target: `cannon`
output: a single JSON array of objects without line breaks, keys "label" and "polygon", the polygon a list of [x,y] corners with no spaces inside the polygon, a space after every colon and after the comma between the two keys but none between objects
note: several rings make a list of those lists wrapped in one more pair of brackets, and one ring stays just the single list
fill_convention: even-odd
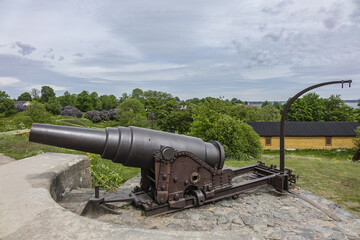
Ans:
[{"label": "cannon", "polygon": [[[141,169],[141,178],[140,187],[137,187],[130,193],[117,199],[100,198],[98,186],[95,190],[95,197],[90,199],[83,212],[99,207],[111,212],[117,212],[108,207],[108,203],[125,201],[130,202],[144,210],[146,216],[150,216],[172,212],[212,202],[229,197],[237,198],[240,193],[268,184],[272,185],[276,190],[281,192],[289,189],[289,183],[295,183],[296,177],[289,168],[282,171],[273,166],[266,166],[260,161],[255,164],[233,170],[229,169],[223,169],[225,158],[223,146],[218,141],[204,142],[199,138],[136,127],[109,127],[104,130],[42,124],[33,123],[28,141],[99,154],[102,158],[109,159],[116,163]],[[236,184],[231,183],[233,178],[248,173],[254,173],[255,178]]]}]

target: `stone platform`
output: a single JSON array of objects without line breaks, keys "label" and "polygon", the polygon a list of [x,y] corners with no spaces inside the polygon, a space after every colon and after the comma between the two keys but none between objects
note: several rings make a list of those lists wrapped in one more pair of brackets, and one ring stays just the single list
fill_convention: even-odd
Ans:
[{"label": "stone platform", "polygon": [[[325,214],[306,202],[289,194],[278,194],[269,187],[265,187],[252,192],[241,194],[237,200],[229,199],[204,206],[162,216],[145,218],[141,215],[141,211],[128,206],[122,207],[122,215],[106,215],[93,219],[79,216],[77,213],[87,197],[92,194],[92,190],[87,188],[90,184],[89,159],[85,156],[49,153],[5,164],[0,166],[0,239],[131,239],[304,239],[360,239],[360,220],[330,201],[317,196],[305,191],[297,191],[301,194],[316,202],[339,217],[342,221],[334,221]],[[135,178],[123,185],[119,192],[130,190],[139,180]],[[60,200],[61,206],[54,200]]]}]

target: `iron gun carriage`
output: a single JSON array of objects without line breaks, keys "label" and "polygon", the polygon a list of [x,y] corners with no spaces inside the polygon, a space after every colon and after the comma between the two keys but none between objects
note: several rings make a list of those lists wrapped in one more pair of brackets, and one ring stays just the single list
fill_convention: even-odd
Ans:
[{"label": "iron gun carriage", "polygon": [[[225,158],[223,146],[218,141],[205,142],[198,138],[137,127],[113,127],[102,130],[42,124],[33,123],[30,133],[29,140],[34,142],[66,148],[100,154],[102,158],[109,159],[116,163],[120,163],[126,166],[141,168],[141,178],[140,187],[135,188],[128,196],[116,200],[112,199],[100,198],[98,188],[95,191],[95,198],[90,199],[88,206],[102,206],[106,208],[105,204],[118,201],[128,201],[144,209],[146,216],[161,214],[180,210],[230,197],[236,198],[241,193],[269,183],[278,191],[288,190],[290,182],[295,182],[296,176],[288,169],[280,170],[273,166],[266,166],[261,162],[234,170],[223,169]],[[256,178],[235,184],[231,182],[233,178],[247,173],[255,173]]]}]

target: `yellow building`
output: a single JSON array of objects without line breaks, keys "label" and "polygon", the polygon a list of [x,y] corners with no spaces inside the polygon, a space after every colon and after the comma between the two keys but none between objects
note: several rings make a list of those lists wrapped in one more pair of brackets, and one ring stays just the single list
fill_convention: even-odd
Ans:
[{"label": "yellow building", "polygon": [[[285,125],[285,149],[323,149],[350,148],[354,147],[353,140],[356,136],[356,128],[360,126],[358,122],[348,122],[340,121],[338,122],[287,122]],[[259,135],[264,149],[280,149],[280,122],[247,122]]]}]

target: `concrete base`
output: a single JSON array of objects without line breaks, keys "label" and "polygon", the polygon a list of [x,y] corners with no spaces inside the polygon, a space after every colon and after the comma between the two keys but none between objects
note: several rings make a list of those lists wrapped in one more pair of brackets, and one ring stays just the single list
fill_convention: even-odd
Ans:
[{"label": "concrete base", "polygon": [[0,165],[3,165],[14,161],[16,160],[3,154],[0,154]]},{"label": "concrete base", "polygon": [[0,239],[121,239],[191,239],[256,239],[256,234],[245,234],[240,231],[222,232],[212,232],[170,231],[134,228],[127,226],[122,226],[98,221],[77,215],[61,207],[54,199],[59,199],[69,190],[76,187],[88,187],[90,183],[89,159],[85,156],[50,153],[40,155],[13,162],[0,166]]}]

